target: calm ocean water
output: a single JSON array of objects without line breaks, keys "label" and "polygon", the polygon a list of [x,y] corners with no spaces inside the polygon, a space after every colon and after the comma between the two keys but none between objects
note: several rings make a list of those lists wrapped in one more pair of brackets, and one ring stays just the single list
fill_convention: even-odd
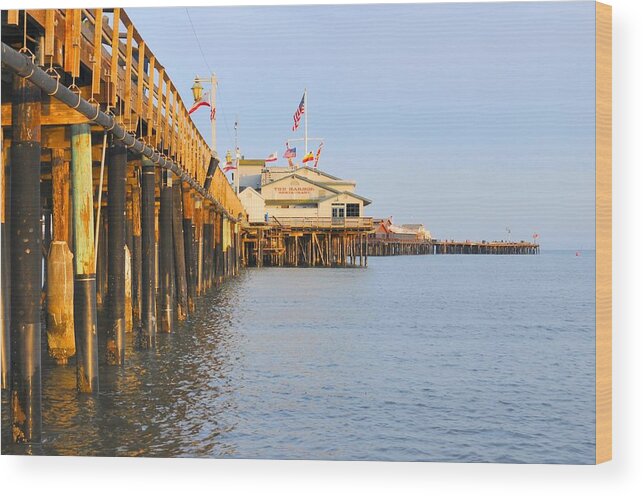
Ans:
[{"label": "calm ocean water", "polygon": [[[35,454],[168,456],[353,460],[357,459],[553,463],[594,463],[594,252],[545,252],[537,256],[422,256],[370,258],[368,269],[251,268],[201,299],[198,312],[172,335],[160,335],[155,351],[130,352],[125,369],[101,367],[101,391],[97,398],[79,397],[75,392],[75,368],[46,365],[43,371],[43,444],[32,449]],[[3,394],[3,453],[19,452],[7,443],[7,397]]]}]

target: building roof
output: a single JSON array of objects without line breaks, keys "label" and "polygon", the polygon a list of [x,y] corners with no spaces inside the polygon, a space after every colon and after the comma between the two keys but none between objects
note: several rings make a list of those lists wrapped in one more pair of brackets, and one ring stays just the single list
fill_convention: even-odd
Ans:
[{"label": "building roof", "polygon": [[423,224],[402,224],[401,226],[402,228],[409,229],[417,231],[425,228]]}]

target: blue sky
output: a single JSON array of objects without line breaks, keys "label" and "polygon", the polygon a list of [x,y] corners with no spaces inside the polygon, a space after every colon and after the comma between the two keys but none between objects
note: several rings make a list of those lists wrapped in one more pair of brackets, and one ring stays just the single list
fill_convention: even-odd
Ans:
[{"label": "blue sky", "polygon": [[[374,216],[393,216],[396,223],[423,222],[437,238],[492,240],[507,238],[506,227],[511,228],[513,239],[528,239],[537,231],[545,248],[594,249],[594,2],[577,2],[237,7],[189,8],[189,13],[206,56],[207,66],[199,50],[185,8],[127,9],[137,28],[167,70],[186,102],[190,102],[193,75],[207,76],[208,64],[220,79],[218,113],[218,153],[234,148],[234,116],[239,118],[239,137],[242,153],[249,158],[264,158],[276,150],[282,157],[285,139],[302,136],[291,132],[292,118],[305,86],[309,93],[309,135],[326,139],[319,166],[327,172],[358,181],[357,192],[373,200],[366,212]],[[194,118],[204,136],[209,137],[208,111],[199,111]]]}]

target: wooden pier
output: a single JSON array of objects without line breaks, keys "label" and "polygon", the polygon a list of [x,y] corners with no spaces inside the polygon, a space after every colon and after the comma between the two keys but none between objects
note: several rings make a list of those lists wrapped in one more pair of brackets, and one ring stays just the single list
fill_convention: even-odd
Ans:
[{"label": "wooden pier", "polygon": [[522,241],[518,242],[500,241],[487,242],[442,240],[414,240],[384,239],[371,238],[368,247],[368,256],[377,256],[413,255],[432,254],[465,254],[488,255],[517,255],[536,254],[540,253],[540,245]]},{"label": "wooden pier", "polygon": [[363,217],[335,219],[315,217],[316,218],[274,218],[268,223],[254,224],[244,230],[242,240],[243,246],[242,255],[244,264],[248,266],[333,267],[366,267],[368,262],[369,239],[368,234],[372,229],[372,218]]},{"label": "wooden pier", "polygon": [[218,160],[189,117],[188,110],[167,71],[138,32],[123,9],[2,10],[2,163],[0,167],[2,259],[1,310],[2,389],[9,389],[11,405],[11,434],[15,444],[41,441],[41,335],[53,364],[75,364],[78,392],[96,394],[100,386],[99,364],[126,367],[129,342],[139,349],[155,347],[157,332],[173,332],[175,320],[183,320],[194,310],[196,297],[236,273],[241,263],[240,222],[246,213],[218,164]]}]

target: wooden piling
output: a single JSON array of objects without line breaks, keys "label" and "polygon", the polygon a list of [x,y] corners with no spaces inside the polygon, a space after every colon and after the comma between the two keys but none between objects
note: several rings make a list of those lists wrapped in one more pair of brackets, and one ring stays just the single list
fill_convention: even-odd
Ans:
[{"label": "wooden piling", "polygon": [[2,137],[2,131],[0,127],[0,142],[2,146],[0,168],[0,261],[2,269],[0,273],[0,360],[1,389],[9,389],[10,383],[10,344],[11,340],[10,333],[10,262],[8,236],[9,232],[7,211],[9,206],[10,192],[8,181],[9,173],[8,158],[9,152]]},{"label": "wooden piling", "polygon": [[11,212],[13,216],[10,226],[11,314],[11,431],[13,443],[39,442],[41,435],[41,351],[40,336],[41,328],[40,307],[41,285],[41,251],[42,235],[40,219],[41,90],[27,80],[16,75],[13,79],[11,162],[13,166],[10,181]]},{"label": "wooden piling", "polygon": [[186,272],[186,279],[188,291],[188,310],[192,313],[195,309],[196,287],[196,281],[194,241],[193,208],[194,201],[189,190],[183,190],[183,228]]},{"label": "wooden piling", "polygon": [[155,221],[155,170],[153,162],[145,157],[142,161],[142,167],[141,218],[142,260],[141,282],[142,288],[142,300],[141,333],[138,340],[138,346],[146,348],[155,347],[157,326],[156,319],[156,309],[155,288],[156,272]]},{"label": "wooden piling", "polygon": [[79,391],[87,393],[99,391],[96,300],[96,273],[94,251],[94,218],[92,184],[92,163],[90,126],[86,124],[76,124],[71,126],[73,215],[74,247],[74,327],[76,342],[77,370],[77,387]]},{"label": "wooden piling", "polygon": [[142,276],[142,255],[141,222],[141,198],[140,175],[140,166],[136,170],[136,182],[132,187],[132,248],[131,252],[132,268],[132,296],[133,318],[134,323],[139,326],[141,322],[142,284],[141,286]]},{"label": "wooden piling", "polygon": [[74,280],[73,255],[68,246],[66,241],[54,240],[51,244],[47,259],[49,284],[47,288],[47,339],[49,355],[59,364],[64,365],[68,363],[69,358],[75,354],[74,313],[73,303],[74,299]]},{"label": "wooden piling", "polygon": [[188,310],[188,297],[185,246],[185,238],[183,230],[182,187],[180,181],[173,189],[173,211],[172,218],[174,257],[176,280],[175,279],[177,302],[177,314],[176,316],[179,321],[187,319]]},{"label": "wooden piling", "polygon": [[173,273],[174,263],[173,256],[174,252],[173,243],[173,227],[172,223],[173,205],[172,173],[168,171],[162,171],[163,176],[160,195],[159,232],[159,259],[160,281],[160,331],[167,333],[172,332],[173,328],[174,314],[174,297],[173,293],[174,285],[174,280]]},{"label": "wooden piling", "polygon": [[133,312],[132,289],[132,259],[129,247],[126,244],[125,249],[125,297],[124,303],[125,311],[125,332],[130,334],[133,330]]},{"label": "wooden piling", "polygon": [[105,327],[106,361],[108,365],[124,365],[125,349],[125,236],[127,151],[121,142],[113,140],[109,148],[108,161],[109,166],[108,181],[108,199],[107,218],[109,227],[107,249],[108,267],[107,271],[108,279],[108,322]]}]

